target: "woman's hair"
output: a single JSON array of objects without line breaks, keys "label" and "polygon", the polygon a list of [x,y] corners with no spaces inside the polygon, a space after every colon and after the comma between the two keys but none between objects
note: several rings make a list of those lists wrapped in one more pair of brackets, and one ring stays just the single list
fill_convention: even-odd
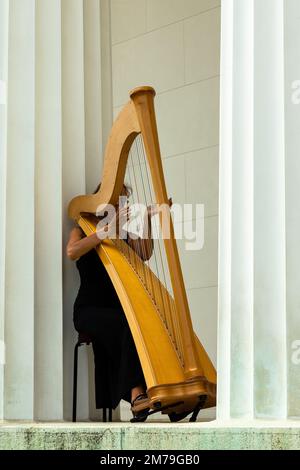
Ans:
[{"label": "woman's hair", "polygon": [[[123,184],[123,188],[125,188],[129,196],[132,194],[132,188],[125,184]],[[101,181],[97,186],[93,193],[94,194],[96,194],[99,190],[101,186]]]},{"label": "woman's hair", "polygon": [[101,186],[101,183],[99,183],[93,193],[94,194],[96,194],[99,190]]}]

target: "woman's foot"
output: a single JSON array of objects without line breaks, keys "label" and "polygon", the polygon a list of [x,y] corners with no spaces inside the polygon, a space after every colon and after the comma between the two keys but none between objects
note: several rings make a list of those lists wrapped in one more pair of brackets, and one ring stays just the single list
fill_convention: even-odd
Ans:
[{"label": "woman's foot", "polygon": [[140,395],[141,395],[145,394],[145,390],[143,386],[140,385],[135,387],[131,390],[131,402],[132,402]]},{"label": "woman's foot", "polygon": [[131,403],[131,409],[133,416],[133,422],[142,422],[146,420],[148,416],[148,414],[150,410],[149,404],[149,400],[147,394],[144,392],[139,394],[135,397]]}]

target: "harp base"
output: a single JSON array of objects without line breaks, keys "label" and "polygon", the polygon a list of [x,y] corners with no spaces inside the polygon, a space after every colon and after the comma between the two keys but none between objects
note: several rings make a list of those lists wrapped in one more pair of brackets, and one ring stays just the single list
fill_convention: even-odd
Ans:
[{"label": "harp base", "polygon": [[177,422],[185,418],[192,413],[192,417],[188,420],[191,422],[196,422],[199,413],[201,409],[205,408],[205,403],[207,399],[207,395],[199,396],[198,402],[194,409],[188,409],[179,413],[174,411],[170,412],[169,413],[170,409],[178,409],[178,407],[184,405],[184,402],[173,403],[156,409],[156,410],[149,411],[145,410],[145,412],[140,411],[137,416],[136,416],[130,420],[132,423],[143,422],[151,415],[160,412],[164,413],[168,413],[169,418],[171,422]]},{"label": "harp base", "polygon": [[148,400],[134,407],[134,411],[140,415],[140,418],[133,418],[130,422],[140,422],[141,419],[145,421],[149,415],[160,412],[169,416],[172,423],[180,420],[192,413],[191,422],[196,421],[198,414],[201,409],[212,407],[216,405],[216,385],[210,382],[204,377],[196,377],[185,382],[173,384],[160,385],[152,387],[147,390]]},{"label": "harp base", "polygon": [[149,388],[147,391],[150,403],[150,408],[154,409],[164,407],[168,405],[169,407],[173,403],[183,402],[179,405],[176,405],[175,409],[168,410],[168,414],[173,411],[176,412],[183,412],[188,409],[192,410],[198,405],[199,397],[206,396],[207,398],[204,407],[206,408],[215,406],[216,402],[216,385],[210,382],[204,377],[195,377],[191,379],[180,383],[160,385]]}]

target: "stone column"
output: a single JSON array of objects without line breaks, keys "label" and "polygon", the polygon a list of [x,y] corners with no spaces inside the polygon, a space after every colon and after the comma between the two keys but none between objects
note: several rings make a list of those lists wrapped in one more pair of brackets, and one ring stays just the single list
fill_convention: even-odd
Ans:
[{"label": "stone column", "polygon": [[6,91],[7,87],[8,44],[8,0],[0,0],[0,215],[1,213],[0,222],[0,419],[3,419],[4,407],[3,408],[4,388],[4,373],[5,351],[4,335],[5,305],[5,225],[6,216],[5,218],[6,207],[5,203],[6,183],[6,151],[7,129],[7,95]]},{"label": "stone column", "polygon": [[[289,262],[289,234],[295,234],[297,224],[288,216],[291,207],[295,207],[286,184],[290,166],[296,163],[296,154],[288,150],[291,140],[290,131],[299,115],[290,116],[293,124],[287,120],[289,113],[285,114],[285,84],[288,46],[285,42],[293,15],[299,18],[299,5],[291,0],[222,0],[222,16],[220,170],[220,231],[219,270],[218,415],[218,419],[243,418],[284,418],[288,416],[289,403],[287,374],[290,359],[287,338],[291,317],[296,318],[291,312],[290,297],[291,282],[299,284],[292,274],[292,255]],[[299,296],[294,288],[293,306]],[[296,396],[296,389],[289,388],[290,392]],[[294,37],[299,34],[295,26]]]},{"label": "stone column", "polygon": [[[0,211],[0,419],[57,420],[71,418],[73,371],[73,351],[77,335],[72,322],[73,304],[79,284],[79,277],[74,263],[66,259],[65,246],[72,223],[67,216],[67,205],[71,198],[92,188],[100,181],[103,137],[111,123],[111,88],[104,90],[108,75],[106,71],[102,82],[102,69],[110,54],[110,41],[106,41],[106,49],[101,50],[107,29],[102,33],[101,25],[107,23],[107,2],[102,15],[101,0],[0,0]],[[89,377],[87,356],[81,353],[78,418],[89,419]],[[4,368],[2,355],[4,341],[6,346],[6,363]]]},{"label": "stone column", "polygon": [[[69,201],[78,194],[84,194],[86,190],[85,171],[85,119],[84,96],[84,43],[83,0],[62,0],[62,27],[63,31],[62,46],[62,112],[63,160],[62,164],[63,176],[63,196],[62,207],[64,224],[63,225],[63,247],[66,246],[69,232],[73,225],[72,221],[67,218],[67,209]],[[65,419],[71,419],[72,403],[73,351],[77,336],[73,324],[73,305],[79,285],[79,277],[74,262],[64,256],[64,276],[63,280],[64,288],[64,398],[65,406],[64,415]],[[88,384],[87,359],[84,351],[80,350],[79,367],[80,372],[78,402],[78,419],[88,419],[89,408],[88,403]],[[81,382],[84,386],[80,386]]]},{"label": "stone column", "polygon": [[35,419],[44,420],[62,419],[63,413],[63,368],[62,353],[63,349],[62,296],[62,222],[61,214],[62,196],[62,136],[61,61],[61,0],[41,0],[36,3],[35,21],[36,25],[36,33],[35,42],[36,46],[35,93],[36,100],[35,113],[35,242],[34,254],[35,262],[34,268],[35,272],[35,396],[34,402],[35,410]]},{"label": "stone column", "polygon": [[299,195],[300,181],[300,160],[299,156],[300,142],[299,126],[300,122],[300,2],[296,0],[286,0],[285,5],[285,24],[286,28],[285,37],[285,96],[286,102],[285,106],[286,124],[286,242],[287,250],[286,254],[287,260],[287,340],[288,362],[287,372],[288,384],[287,396],[288,400],[288,415],[292,417],[299,417],[300,413],[300,317],[300,251],[299,247],[300,233],[300,199]]},{"label": "stone column", "polygon": [[[62,165],[63,170],[62,197],[63,219],[63,246],[65,247],[68,235],[73,223],[67,217],[67,207],[70,200],[76,195],[92,192],[101,179],[102,159],[107,138],[106,129],[111,127],[112,105],[111,99],[110,68],[106,66],[110,62],[111,48],[109,32],[110,28],[109,3],[105,0],[62,0],[62,131],[63,153]],[[73,312],[73,305],[79,285],[79,277],[74,263],[64,257],[64,400],[65,404],[64,415],[66,419],[71,419],[73,359],[73,351],[77,335],[74,329],[72,318]],[[78,419],[101,419],[101,413],[94,410],[94,367],[91,347],[87,348],[80,348],[79,359],[78,394]]]},{"label": "stone column", "polygon": [[87,192],[93,192],[100,180],[102,165],[102,133],[101,84],[102,73],[101,60],[101,30],[100,26],[101,16],[101,8],[99,0],[92,0],[90,1],[85,1],[83,7],[84,19],[84,71],[85,69],[84,82],[85,112],[85,133],[86,139],[85,143],[86,163],[86,170]]},{"label": "stone column", "polygon": [[[87,194],[93,192],[101,179],[104,153],[108,137],[112,124],[112,96],[111,57],[111,33],[110,4],[109,0],[84,0],[83,6],[84,42],[84,91],[85,113],[85,177]],[[89,409],[87,415],[92,420],[102,420],[102,412],[95,409],[94,378],[94,360],[91,346],[88,350],[89,392]],[[86,397],[87,383],[86,377],[82,378],[81,385],[81,392],[79,398],[82,402],[87,403]],[[120,417],[117,409],[113,414],[113,420],[118,421]],[[81,359],[86,360],[83,356],[81,351]]]},{"label": "stone column", "polygon": [[34,419],[34,272],[35,216],[34,205],[35,139],[35,0],[11,0],[9,4],[9,56],[7,96],[8,107],[7,113],[6,208],[5,282],[5,332],[6,354],[4,400],[4,419]]},{"label": "stone column", "polygon": [[61,419],[63,406],[62,395],[62,324],[61,217],[61,113],[60,0],[42,0],[38,2],[31,0],[12,0],[1,4],[1,19],[7,19],[7,26],[2,30],[7,32],[5,60],[7,67],[7,132],[3,139],[0,171],[1,183],[1,248],[1,289],[4,301],[1,305],[1,327],[6,346],[6,359],[3,391],[4,400],[2,416],[6,419]]}]

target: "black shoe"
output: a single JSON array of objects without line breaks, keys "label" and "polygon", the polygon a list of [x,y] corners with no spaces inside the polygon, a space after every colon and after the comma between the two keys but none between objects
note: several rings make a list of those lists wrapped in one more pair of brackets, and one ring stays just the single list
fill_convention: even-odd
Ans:
[{"label": "black shoe", "polygon": [[148,394],[144,393],[139,395],[131,402],[131,409],[133,416],[133,418],[129,421],[134,422],[143,422],[147,419],[150,408],[151,407],[147,406],[149,404],[149,400],[147,395]]}]

